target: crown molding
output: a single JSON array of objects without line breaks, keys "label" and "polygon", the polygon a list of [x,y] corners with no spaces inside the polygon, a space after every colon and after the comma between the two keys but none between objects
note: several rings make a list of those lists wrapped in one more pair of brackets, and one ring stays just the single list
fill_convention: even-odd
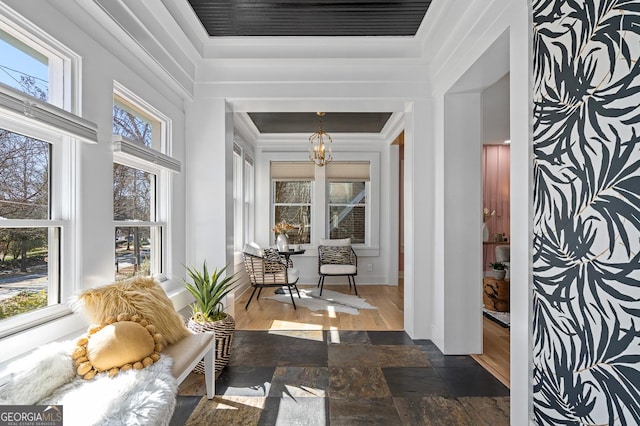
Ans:
[{"label": "crown molding", "polygon": [[394,112],[388,120],[380,133],[384,140],[390,143],[394,141],[400,133],[404,130],[405,122],[404,117],[404,113],[400,112]]},{"label": "crown molding", "polygon": [[251,144],[253,146],[257,146],[257,141],[260,136],[260,134],[257,128],[246,112],[239,112],[234,114],[234,131],[237,132],[241,139],[247,143]]},{"label": "crown molding", "polygon": [[191,99],[194,94],[195,62],[198,56],[194,51],[193,46],[180,36],[182,31],[177,24],[171,25],[166,16],[162,18],[163,22],[158,21],[157,16],[159,12],[153,13],[154,8],[145,0],[125,4],[122,0],[104,0],[82,1],[76,0],[76,4],[98,22],[119,45],[114,44],[109,38],[100,35],[100,31],[86,31],[106,42],[105,46],[117,57],[122,56],[122,46],[126,49],[136,58],[159,77],[172,90],[184,98]]}]

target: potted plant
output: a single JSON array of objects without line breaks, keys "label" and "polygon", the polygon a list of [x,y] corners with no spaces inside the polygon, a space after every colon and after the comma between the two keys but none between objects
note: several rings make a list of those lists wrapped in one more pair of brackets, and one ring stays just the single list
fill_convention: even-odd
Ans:
[{"label": "potted plant", "polygon": [[500,280],[504,280],[506,274],[506,270],[507,266],[505,263],[501,262],[494,262],[489,264],[492,269],[493,273],[495,279]]},{"label": "potted plant", "polygon": [[[223,299],[237,286],[237,278],[235,274],[228,276],[223,276],[226,266],[218,271],[216,267],[210,275],[205,261],[201,270],[191,267],[186,267],[187,272],[193,283],[184,281],[185,287],[196,300],[191,306],[191,316],[186,327],[195,333],[215,331],[215,350],[216,354],[215,365],[215,378],[219,375],[222,370],[228,363],[232,346],[235,327],[235,321],[232,316],[224,311]],[[204,368],[201,361],[196,368],[197,372],[204,373]]]}]

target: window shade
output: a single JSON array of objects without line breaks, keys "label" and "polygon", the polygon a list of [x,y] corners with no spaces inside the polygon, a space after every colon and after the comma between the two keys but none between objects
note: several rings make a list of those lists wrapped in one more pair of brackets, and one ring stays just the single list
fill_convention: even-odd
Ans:
[{"label": "window shade", "polygon": [[314,180],[314,163],[310,162],[271,162],[270,169],[271,167],[271,179],[286,180]]},{"label": "window shade", "polygon": [[326,167],[327,179],[331,181],[370,181],[370,162],[331,162]]},{"label": "window shade", "polygon": [[97,125],[78,116],[34,97],[14,89],[4,84],[0,84],[0,115],[10,118],[18,118],[22,121],[25,121],[91,143],[97,143]]},{"label": "window shade", "polygon": [[181,172],[181,162],[169,156],[148,147],[132,141],[120,135],[112,135],[113,141],[114,161],[118,162],[120,156],[123,156],[143,161],[166,169],[173,172]]}]

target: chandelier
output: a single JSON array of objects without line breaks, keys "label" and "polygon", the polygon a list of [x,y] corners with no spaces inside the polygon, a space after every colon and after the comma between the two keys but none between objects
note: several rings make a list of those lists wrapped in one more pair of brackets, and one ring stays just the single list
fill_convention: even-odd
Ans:
[{"label": "chandelier", "polygon": [[322,167],[332,161],[332,138],[323,130],[322,123],[322,117],[326,114],[323,112],[317,112],[318,117],[320,118],[319,129],[309,137],[309,157],[310,161],[314,162],[317,166]]}]

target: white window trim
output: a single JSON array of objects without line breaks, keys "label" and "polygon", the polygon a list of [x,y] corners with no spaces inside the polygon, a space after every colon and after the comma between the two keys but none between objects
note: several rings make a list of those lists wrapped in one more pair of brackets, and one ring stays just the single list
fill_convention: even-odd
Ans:
[{"label": "white window trim", "polygon": [[151,116],[159,125],[159,129],[154,127],[152,131],[160,130],[160,140],[156,141],[157,135],[153,135],[154,145],[158,145],[162,149],[162,153],[153,148],[144,146],[119,135],[112,135],[113,151],[113,162],[144,171],[156,175],[155,190],[155,205],[153,205],[155,221],[113,221],[114,229],[120,227],[159,227],[162,237],[151,254],[151,262],[158,266],[154,276],[161,281],[165,281],[171,276],[169,251],[171,235],[170,215],[171,203],[172,174],[181,171],[181,162],[173,158],[165,152],[171,152],[172,141],[170,139],[172,123],[170,119],[155,108],[119,83],[114,80],[114,95],[139,110],[142,116]]},{"label": "white window trim", "polygon": [[[310,203],[277,203],[281,206],[310,206],[311,221],[310,226],[311,226],[310,239],[310,243],[302,243],[301,245],[305,248],[313,245],[313,235],[315,232],[313,215],[314,215],[315,180],[310,178],[301,178],[287,179],[277,178],[271,180],[271,185],[270,192],[271,196],[270,209],[270,224],[275,225],[275,216],[276,204],[273,199],[275,194],[275,186],[276,182],[310,182]],[[271,235],[270,244],[276,244],[276,235],[272,231]]]},{"label": "white window trim", "polygon": [[5,347],[12,348],[12,352],[3,353],[0,357],[0,363],[13,353],[21,353],[32,348],[34,339],[61,335],[61,330],[73,330],[79,320],[72,312],[67,303],[74,293],[80,289],[81,271],[77,254],[80,250],[77,241],[77,217],[76,202],[78,182],[77,174],[78,156],[78,142],[97,143],[97,125],[81,118],[81,90],[82,62],[81,57],[5,4],[0,1],[0,25],[4,31],[47,57],[49,62],[49,101],[45,102],[8,86],[2,91],[5,102],[0,105],[0,127],[30,137],[52,143],[50,191],[51,219],[43,222],[26,220],[18,221],[2,221],[5,227],[22,226],[26,227],[41,226],[57,227],[61,230],[58,242],[60,262],[49,266],[49,273],[58,275],[59,304],[23,314],[16,318],[5,319],[0,329],[0,339]]},{"label": "white window trim", "polygon": [[19,40],[48,58],[49,62],[49,104],[77,114],[81,113],[80,81],[81,77],[81,57],[8,6],[0,2],[0,25],[4,31]]},{"label": "white window trim", "polygon": [[3,320],[0,324],[0,338],[32,328],[71,313],[70,309],[66,303],[76,289],[75,278],[77,269],[74,243],[75,226],[73,210],[75,179],[74,167],[75,161],[73,145],[69,138],[55,133],[50,133],[42,128],[36,129],[32,132],[21,132],[25,125],[14,127],[11,122],[7,122],[0,117],[0,127],[16,133],[32,133],[27,135],[52,144],[50,163],[50,192],[49,196],[51,206],[50,219],[35,220],[31,219],[15,219],[1,220],[2,228],[60,228],[59,241],[49,241],[49,244],[58,244],[58,262],[53,262],[48,265],[49,280],[56,279],[59,303],[14,317]]},{"label": "white window trim", "polygon": [[167,253],[168,225],[164,212],[168,206],[168,194],[164,194],[163,188],[170,186],[170,173],[163,168],[134,156],[130,154],[120,153],[114,157],[114,163],[119,164],[153,174],[155,177],[155,204],[151,206],[156,220],[147,221],[135,220],[113,220],[114,228],[127,227],[156,227],[160,229],[162,237],[157,241],[155,246],[151,253],[151,258],[152,264],[156,265],[159,270],[152,274],[156,278],[161,281],[167,280],[168,257]]},{"label": "white window trim", "polygon": [[[363,182],[365,185],[365,204],[358,205],[354,203],[353,207],[365,207],[365,243],[351,243],[355,247],[369,247],[372,234],[371,229],[371,222],[372,212],[369,203],[371,199],[371,182],[369,180],[355,181],[356,182]],[[337,206],[349,206],[349,203],[330,203],[329,198],[329,192],[327,189],[327,212],[326,235],[330,236],[331,228],[331,220],[330,209],[332,205]],[[327,188],[330,183],[344,183],[349,181],[337,179],[338,180],[326,180]]]},{"label": "white window trim", "polygon": [[[368,196],[370,201],[369,207],[370,215],[367,231],[367,245],[353,244],[358,255],[375,257],[380,255],[380,225],[381,177],[380,152],[339,152],[340,161],[351,162],[361,162],[366,161],[370,162],[371,171]],[[270,162],[285,161],[308,161],[308,152],[288,152],[271,151],[262,152],[258,169],[256,169],[256,212],[269,212],[269,222],[263,221],[256,224],[259,235],[264,241],[273,241],[271,230],[273,219],[272,196],[272,183],[270,175]],[[311,190],[319,193],[312,193],[312,223],[311,244],[305,246],[310,256],[316,248],[320,238],[329,238],[324,236],[328,227],[324,224],[328,223],[328,194],[324,167],[316,167],[315,180]],[[324,191],[317,188],[323,181]]]},{"label": "white window trim", "polygon": [[[241,199],[239,201],[240,213],[234,216],[233,248],[234,258],[234,263],[238,264],[242,262],[241,254],[243,246],[255,240],[255,225],[253,221],[255,216],[255,193],[256,189],[255,170],[254,154],[251,146],[239,138],[234,138],[234,153],[240,151],[240,161],[241,167],[240,176],[242,181],[240,184]],[[236,220],[242,221],[241,230],[241,240],[239,244],[236,240]],[[234,204],[235,206],[236,177],[235,173],[233,177],[234,195]],[[246,163],[251,163],[252,171],[252,176],[247,176],[248,167]],[[250,198],[250,205],[247,206],[247,194]]]},{"label": "white window trim", "polygon": [[243,177],[244,181],[243,196],[244,228],[244,243],[248,244],[254,241],[255,237],[255,164],[252,158],[245,153],[243,160]]},{"label": "white window trim", "polygon": [[140,110],[143,116],[149,116],[159,124],[159,128],[154,127],[152,122],[152,145],[151,149],[172,158],[172,143],[171,139],[172,131],[172,123],[170,119],[156,108],[118,82],[114,80],[114,96],[120,98],[125,102]]}]

